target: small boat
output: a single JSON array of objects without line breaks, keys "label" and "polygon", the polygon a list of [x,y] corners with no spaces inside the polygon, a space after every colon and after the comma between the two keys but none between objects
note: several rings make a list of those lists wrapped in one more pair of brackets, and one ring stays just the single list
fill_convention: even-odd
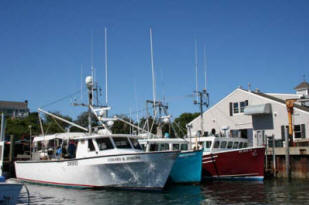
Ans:
[{"label": "small boat", "polygon": [[150,152],[157,151],[155,152],[174,151],[180,151],[180,153],[176,160],[174,165],[170,174],[170,179],[175,183],[198,183],[201,181],[202,171],[202,153],[203,153],[202,149],[198,150],[190,150],[190,146],[189,142],[181,138],[153,138],[149,139],[139,139],[139,142],[145,151]]},{"label": "small boat", "polygon": [[243,138],[225,137],[221,137],[209,136],[207,137],[197,137],[196,139],[200,147],[203,147],[203,163],[202,161],[203,178],[210,179],[220,179],[243,180],[264,180],[264,169],[265,147],[261,146],[255,147],[248,147],[248,140]]},{"label": "small boat", "polygon": [[4,141],[1,141],[0,144],[0,204],[3,204],[14,205],[17,203],[18,197],[23,185],[19,183],[10,182],[6,181],[4,176],[2,176],[3,155],[4,145]]}]

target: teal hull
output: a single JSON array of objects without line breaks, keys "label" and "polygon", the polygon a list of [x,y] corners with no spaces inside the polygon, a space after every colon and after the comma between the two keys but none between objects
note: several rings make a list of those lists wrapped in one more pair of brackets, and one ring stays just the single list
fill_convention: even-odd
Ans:
[{"label": "teal hull", "polygon": [[196,150],[198,151],[181,152],[177,158],[170,174],[170,177],[173,183],[198,183],[201,181],[202,173],[202,156],[203,150]]}]

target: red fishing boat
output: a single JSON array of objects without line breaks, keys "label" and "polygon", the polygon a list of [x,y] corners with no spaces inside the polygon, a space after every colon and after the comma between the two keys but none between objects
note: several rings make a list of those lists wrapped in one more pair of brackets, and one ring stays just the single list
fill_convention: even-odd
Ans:
[{"label": "red fishing boat", "polygon": [[204,148],[202,165],[203,173],[203,178],[231,179],[234,180],[264,180],[264,166],[265,148],[264,146],[254,147],[248,147],[248,140],[243,138],[225,137],[220,137],[210,136],[208,137],[203,137],[197,138],[198,144]]}]

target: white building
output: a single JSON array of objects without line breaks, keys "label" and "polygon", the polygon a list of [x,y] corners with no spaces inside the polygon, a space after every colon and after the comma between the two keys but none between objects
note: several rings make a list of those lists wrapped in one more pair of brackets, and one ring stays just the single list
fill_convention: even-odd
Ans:
[{"label": "white building", "polygon": [[293,122],[294,128],[293,141],[309,139],[309,108],[304,100],[308,100],[309,89],[309,85],[307,82],[303,82],[298,86],[296,88],[296,94],[263,93],[258,90],[254,91],[246,90],[239,88],[236,89],[216,104],[203,113],[203,126],[201,126],[200,116],[196,118],[187,125],[191,125],[191,133],[201,132],[202,127],[204,136],[211,135],[218,135],[237,136],[250,139],[248,140],[253,144],[257,143],[261,144],[265,143],[266,136],[274,136],[276,140],[285,139],[285,137],[288,133],[288,116],[285,101],[287,99],[298,99],[298,100],[294,107]]}]

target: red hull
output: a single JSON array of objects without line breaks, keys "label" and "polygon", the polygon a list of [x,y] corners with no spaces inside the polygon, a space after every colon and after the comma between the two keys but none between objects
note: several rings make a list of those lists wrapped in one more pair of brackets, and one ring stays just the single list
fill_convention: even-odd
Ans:
[{"label": "red hull", "polygon": [[203,176],[206,177],[224,178],[241,179],[246,179],[263,180],[264,176],[264,165],[265,147],[258,147],[256,148],[248,148],[233,150],[218,152],[212,154],[208,153],[203,155]]}]

